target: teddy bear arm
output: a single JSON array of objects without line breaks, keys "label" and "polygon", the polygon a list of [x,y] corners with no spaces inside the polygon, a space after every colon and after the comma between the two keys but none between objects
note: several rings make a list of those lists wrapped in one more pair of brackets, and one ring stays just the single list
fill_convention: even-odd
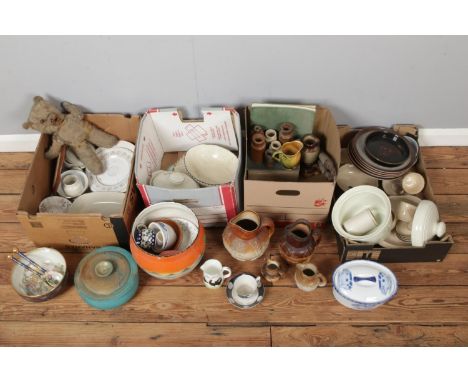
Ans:
[{"label": "teddy bear arm", "polygon": [[87,141],[94,144],[94,145],[102,147],[107,148],[113,147],[118,142],[118,138],[108,133],[94,125],[88,122],[88,134]]},{"label": "teddy bear arm", "polygon": [[53,159],[57,157],[58,157],[59,154],[63,145],[63,143],[53,137],[51,146],[49,148],[45,154],[45,157],[48,159]]},{"label": "teddy bear arm", "polygon": [[79,107],[69,102],[65,101],[61,103],[61,104],[64,110],[73,115],[81,119],[84,117],[82,112],[79,108]]},{"label": "teddy bear arm", "polygon": [[78,157],[83,163],[87,168],[91,172],[96,175],[100,174],[104,171],[104,167],[101,161],[90,144],[86,142],[82,142],[75,145],[71,145],[74,151]]}]

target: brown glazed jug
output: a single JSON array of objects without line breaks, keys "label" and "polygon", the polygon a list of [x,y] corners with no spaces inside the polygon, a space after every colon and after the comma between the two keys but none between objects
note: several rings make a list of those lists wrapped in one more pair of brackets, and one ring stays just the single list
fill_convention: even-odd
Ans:
[{"label": "brown glazed jug", "polygon": [[225,248],[235,259],[242,261],[254,260],[262,256],[268,247],[271,237],[274,232],[274,224],[271,218],[265,217],[261,218],[255,211],[245,210],[230,220],[224,230],[222,235]]},{"label": "brown glazed jug", "polygon": [[286,226],[284,230],[284,235],[279,245],[280,254],[288,263],[293,264],[308,262],[310,259],[316,246],[320,240],[320,230],[316,229],[314,230],[309,222],[304,219],[300,219]]}]

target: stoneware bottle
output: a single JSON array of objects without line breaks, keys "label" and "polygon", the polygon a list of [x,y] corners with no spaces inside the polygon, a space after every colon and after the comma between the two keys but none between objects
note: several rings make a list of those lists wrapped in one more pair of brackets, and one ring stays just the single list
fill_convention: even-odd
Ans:
[{"label": "stoneware bottle", "polygon": [[320,230],[316,229],[314,230],[309,222],[304,219],[300,219],[285,227],[284,234],[279,246],[280,254],[288,263],[293,264],[308,262],[313,254],[314,249],[320,240]]},{"label": "stoneware bottle", "polygon": [[278,138],[282,145],[283,144],[292,140],[294,135],[295,125],[291,123],[287,122],[285,122],[280,125],[280,129]]},{"label": "stoneware bottle", "polygon": [[312,134],[308,134],[303,137],[302,141],[304,146],[302,153],[302,163],[308,166],[312,165],[317,159],[319,155],[320,151],[320,139]]},{"label": "stoneware bottle", "polygon": [[224,230],[222,235],[225,248],[234,258],[241,261],[254,260],[262,256],[268,247],[271,237],[274,232],[274,224],[271,218],[265,217],[261,218],[256,212],[247,210],[242,212],[230,220]]},{"label": "stoneware bottle", "polygon": [[306,292],[310,292],[314,290],[319,287],[324,287],[327,283],[325,276],[319,272],[317,268],[314,264],[310,263],[306,263],[302,264],[297,264],[295,274],[295,281],[298,288]]},{"label": "stoneware bottle", "polygon": [[265,135],[261,133],[254,133],[251,138],[250,147],[250,155],[252,160],[256,163],[262,163],[266,147],[267,143],[266,145]]}]

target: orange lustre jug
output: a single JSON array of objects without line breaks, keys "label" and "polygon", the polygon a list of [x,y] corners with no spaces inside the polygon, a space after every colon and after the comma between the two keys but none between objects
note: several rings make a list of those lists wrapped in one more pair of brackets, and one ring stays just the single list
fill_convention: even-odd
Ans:
[{"label": "orange lustre jug", "polygon": [[223,232],[223,242],[225,247],[232,257],[241,261],[254,260],[262,256],[268,247],[271,237],[274,232],[274,224],[272,219],[267,217],[262,218],[254,211],[247,210],[240,213],[229,221]]}]

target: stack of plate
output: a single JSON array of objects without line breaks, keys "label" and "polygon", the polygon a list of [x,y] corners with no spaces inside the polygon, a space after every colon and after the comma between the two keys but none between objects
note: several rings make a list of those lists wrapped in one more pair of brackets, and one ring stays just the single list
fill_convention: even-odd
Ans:
[{"label": "stack of plate", "polygon": [[419,153],[419,145],[413,138],[396,134],[393,130],[384,128],[369,128],[363,130],[356,134],[348,146],[348,154],[351,161],[357,168],[366,174],[379,179],[392,179],[400,177],[409,171],[417,162]]}]

